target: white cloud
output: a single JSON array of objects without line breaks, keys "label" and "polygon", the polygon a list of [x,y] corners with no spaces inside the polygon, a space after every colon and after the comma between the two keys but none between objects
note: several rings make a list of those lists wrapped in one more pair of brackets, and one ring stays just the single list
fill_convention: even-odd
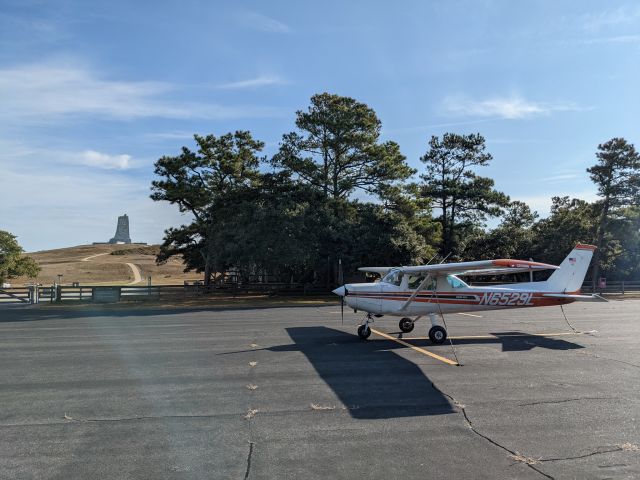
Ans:
[{"label": "white cloud", "polygon": [[20,171],[13,169],[4,169],[0,179],[0,202],[3,212],[1,229],[7,230],[18,236],[20,244],[28,251],[56,248],[107,240],[113,236],[118,215],[127,213],[131,220],[131,240],[155,243],[162,241],[164,229],[190,222],[189,217],[180,213],[176,207],[164,202],[154,202],[149,197],[150,191],[148,182],[126,176],[118,171],[89,171],[77,168],[53,165],[49,167]]},{"label": "white cloud", "polygon": [[574,104],[565,102],[555,103],[532,102],[519,96],[501,97],[495,97],[484,100],[475,100],[465,96],[449,96],[444,99],[443,104],[443,108],[447,113],[467,117],[489,117],[507,119],[520,119],[550,114],[559,111],[574,111],[583,109]]},{"label": "white cloud", "polygon": [[254,11],[245,11],[239,14],[239,20],[242,25],[255,30],[270,33],[287,33],[291,32],[291,28],[283,22]]},{"label": "white cloud", "polygon": [[153,117],[183,119],[219,119],[272,116],[278,114],[277,110],[267,107],[243,106],[225,106],[214,104],[186,102],[169,99],[179,88],[164,82],[107,80],[99,77],[89,69],[77,66],[42,64],[33,64],[0,69],[0,119],[13,122],[18,121],[40,123],[71,116],[88,115],[128,120],[132,119]]},{"label": "white cloud", "polygon": [[116,155],[111,155],[91,150],[86,150],[78,155],[80,162],[85,165],[99,168],[110,169],[125,169],[129,168],[132,157],[126,154]]},{"label": "white cloud", "polygon": [[270,75],[261,75],[251,79],[249,79],[233,82],[217,85],[217,88],[224,89],[235,89],[252,88],[275,85],[283,85],[287,83],[285,80],[278,76]]},{"label": "white cloud", "polygon": [[580,177],[584,174],[580,173],[559,173],[561,174],[556,174],[549,176],[541,178],[542,181],[549,182],[562,182],[566,180],[572,180]]},{"label": "white cloud", "polygon": [[584,14],[580,18],[580,22],[583,28],[588,31],[595,31],[610,28],[618,28],[625,25],[635,25],[640,18],[640,7],[636,6],[622,6],[615,9],[610,9],[595,13]]},{"label": "white cloud", "polygon": [[640,35],[636,34],[631,34],[629,35],[621,35],[605,37],[594,38],[586,39],[580,43],[588,45],[599,44],[631,44],[640,43]]},{"label": "white cloud", "polygon": [[130,154],[109,154],[90,149],[82,151],[74,151],[39,148],[0,139],[0,149],[2,156],[0,163],[3,171],[20,169],[27,165],[34,168],[41,168],[51,164],[73,166],[84,166],[107,170],[124,170],[134,167],[136,162]]}]

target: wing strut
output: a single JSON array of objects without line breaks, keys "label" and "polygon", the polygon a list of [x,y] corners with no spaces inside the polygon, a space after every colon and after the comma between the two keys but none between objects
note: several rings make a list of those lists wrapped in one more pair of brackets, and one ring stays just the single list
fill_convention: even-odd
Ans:
[{"label": "wing strut", "polygon": [[403,311],[412,303],[415,298],[426,285],[429,280],[430,282],[431,276],[432,278],[431,274],[427,274],[425,278],[419,285],[414,292],[402,306],[399,311]]}]

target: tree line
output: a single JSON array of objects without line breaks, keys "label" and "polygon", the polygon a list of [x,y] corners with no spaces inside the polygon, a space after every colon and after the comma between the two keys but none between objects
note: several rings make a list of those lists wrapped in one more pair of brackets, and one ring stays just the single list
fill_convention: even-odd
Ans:
[{"label": "tree line", "polygon": [[[246,279],[254,275],[268,275],[283,282],[300,282],[331,286],[355,274],[358,266],[420,264],[436,258],[458,261],[486,258],[533,258],[557,264],[578,241],[597,245],[592,274],[594,280],[601,275],[620,280],[640,278],[640,158],[633,145],[622,138],[614,138],[598,146],[594,165],[587,170],[600,195],[596,202],[566,197],[553,197],[550,216],[542,219],[523,202],[513,200],[495,188],[493,179],[478,174],[492,159],[481,134],[447,134],[431,137],[421,161],[424,166],[419,172],[409,166],[397,142],[380,140],[381,122],[372,108],[352,98],[325,93],[312,96],[308,109],[296,111],[295,131],[284,134],[274,156],[263,155],[264,143],[254,138],[248,130],[219,135],[194,136],[196,150],[183,147],[179,155],[161,157],[156,163],[151,199],[170,202],[192,216],[191,223],[167,229],[157,261],[163,262],[173,255],[182,255],[187,269],[204,273],[205,284],[217,280],[222,272],[234,271]],[[486,222],[493,217],[501,220],[497,227],[487,231]]]}]

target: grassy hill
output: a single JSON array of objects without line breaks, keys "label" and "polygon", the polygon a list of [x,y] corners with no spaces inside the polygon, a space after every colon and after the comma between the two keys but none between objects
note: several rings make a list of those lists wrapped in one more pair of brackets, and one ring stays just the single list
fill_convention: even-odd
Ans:
[{"label": "grassy hill", "polygon": [[[146,285],[148,276],[152,276],[152,284],[182,284],[184,280],[198,280],[202,277],[194,272],[184,273],[182,259],[174,256],[164,265],[156,265],[155,259],[159,246],[123,245],[107,245],[83,245],[66,248],[28,253],[42,268],[37,281],[45,285],[56,282],[59,274],[63,275],[61,283],[67,285],[77,282],[86,285],[112,285],[135,284]],[[32,281],[27,278],[10,279],[11,286],[19,286]]]}]

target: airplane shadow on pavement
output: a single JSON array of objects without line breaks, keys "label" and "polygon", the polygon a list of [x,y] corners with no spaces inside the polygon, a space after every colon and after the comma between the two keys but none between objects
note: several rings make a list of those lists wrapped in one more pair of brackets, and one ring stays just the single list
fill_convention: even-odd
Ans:
[{"label": "airplane shadow on pavement", "polygon": [[342,331],[320,326],[287,328],[287,332],[295,343],[266,349],[274,352],[299,351],[305,355],[320,376],[334,392],[349,411],[352,417],[360,419],[381,419],[456,413],[447,397],[438,391],[419,366],[390,350],[394,346],[377,342],[363,342],[356,336]]},{"label": "airplane shadow on pavement", "polygon": [[[511,331],[507,332],[491,332],[497,338],[471,338],[453,339],[454,346],[467,345],[481,345],[502,344],[502,351],[527,351],[536,348],[542,348],[552,350],[565,350],[580,349],[584,348],[582,345],[549,336],[533,335],[518,331]],[[412,345],[429,347],[433,345],[429,340],[421,339],[414,340],[409,337],[404,337],[404,341],[410,341]],[[401,335],[397,338],[403,338]],[[395,335],[391,332],[390,335]]]},{"label": "airplane shadow on pavement", "polygon": [[[408,348],[394,342],[381,340],[363,341],[356,336],[342,331],[320,326],[289,328],[285,329],[295,344],[271,347],[266,349],[275,352],[298,351],[304,354],[321,377],[334,392],[348,409],[352,417],[362,419],[380,419],[455,413],[449,398],[436,389],[420,367],[413,361],[396,354],[393,350]],[[464,339],[455,341],[454,345],[502,344],[502,351],[526,351],[537,347],[555,350],[564,350],[584,348],[580,345],[561,339],[528,335],[522,332],[499,332],[494,339]],[[432,346],[429,341],[405,339],[417,346]],[[452,368],[439,364],[436,368]]]}]

